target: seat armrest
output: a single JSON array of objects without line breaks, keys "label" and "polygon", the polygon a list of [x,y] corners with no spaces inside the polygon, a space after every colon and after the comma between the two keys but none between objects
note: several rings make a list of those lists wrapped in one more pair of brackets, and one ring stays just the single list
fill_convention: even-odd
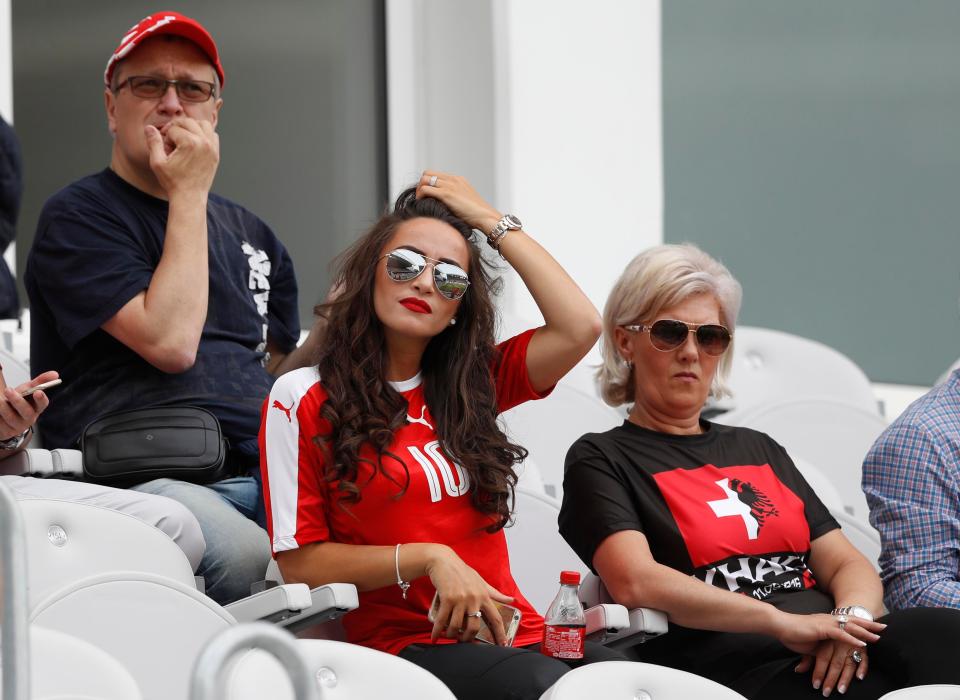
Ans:
[{"label": "seat armrest", "polygon": [[338,619],[348,612],[356,609],[359,605],[356,587],[352,584],[332,583],[310,590],[311,605],[299,612],[277,622],[293,634],[300,631],[328,621]]},{"label": "seat armrest", "polygon": [[625,628],[608,632],[600,642],[613,648],[630,647],[666,633],[668,629],[668,617],[663,611],[646,608],[635,608],[629,610],[629,625]]},{"label": "seat armrest", "polygon": [[[611,647],[620,647],[631,646],[645,641],[651,638],[664,634],[668,631],[668,619],[666,613],[654,609],[638,607],[629,610],[629,624],[626,628],[616,629],[612,627],[597,640]],[[580,597],[585,607],[604,603],[611,601],[611,597],[599,577],[589,572],[585,577],[580,588]]]},{"label": "seat armrest", "polygon": [[55,471],[51,452],[43,449],[24,449],[0,460],[0,475],[16,475],[47,474]]},{"label": "seat armrest", "polygon": [[312,601],[309,588],[306,584],[284,584],[255,594],[225,606],[226,610],[240,622],[264,621],[281,623],[285,619],[297,614],[310,607]]},{"label": "seat armrest", "polygon": [[629,627],[630,623],[628,610],[624,606],[617,604],[599,604],[585,610],[586,630],[586,635],[588,639],[602,643],[606,640],[608,634],[613,634]]},{"label": "seat armrest", "polygon": [[83,470],[82,451],[73,449],[58,448],[50,452],[54,471],[67,475],[82,476]]}]

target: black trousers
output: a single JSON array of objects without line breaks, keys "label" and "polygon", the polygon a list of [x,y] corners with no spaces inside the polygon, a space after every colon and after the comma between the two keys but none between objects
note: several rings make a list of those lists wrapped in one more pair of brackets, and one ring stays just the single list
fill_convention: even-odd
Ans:
[{"label": "black trousers", "polygon": [[[705,676],[730,687],[751,699],[788,700],[821,697],[821,692],[812,688],[812,670],[800,674],[793,671],[801,657],[788,650],[773,638],[750,634],[716,633],[672,627],[669,633],[661,638],[627,651],[630,659],[658,663]],[[916,685],[937,684],[960,684],[960,610],[937,608],[915,608],[892,612],[878,620],[889,625],[880,635],[880,641],[865,648],[870,662],[865,680],[860,681],[854,676],[845,694],[840,695],[834,687],[830,697],[873,700],[892,690]],[[677,632],[670,645],[659,646],[661,641],[666,642]]]},{"label": "black trousers", "polygon": [[573,666],[601,661],[619,661],[625,658],[621,653],[598,644],[587,641],[583,660],[571,664],[543,655],[539,650],[539,645],[521,648],[501,647],[486,644],[468,643],[433,645],[412,645],[400,652],[399,656],[427,670],[444,682],[459,700],[536,700],[565,673]]}]

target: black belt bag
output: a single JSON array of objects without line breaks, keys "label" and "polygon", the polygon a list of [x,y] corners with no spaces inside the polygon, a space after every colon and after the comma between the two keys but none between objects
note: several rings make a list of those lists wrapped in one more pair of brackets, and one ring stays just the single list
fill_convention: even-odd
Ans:
[{"label": "black belt bag", "polygon": [[84,476],[88,481],[111,486],[126,487],[163,477],[201,484],[211,483],[230,476],[227,458],[228,446],[216,417],[205,409],[189,406],[172,406],[135,409],[106,415],[90,423],[84,430],[80,443],[83,459]]}]

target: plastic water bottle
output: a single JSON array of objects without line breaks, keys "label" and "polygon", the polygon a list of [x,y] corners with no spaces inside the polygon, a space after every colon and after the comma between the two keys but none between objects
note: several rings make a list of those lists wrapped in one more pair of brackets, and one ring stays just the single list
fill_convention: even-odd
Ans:
[{"label": "plastic water bottle", "polygon": [[560,575],[560,590],[548,609],[545,617],[544,636],[541,650],[545,655],[564,660],[582,660],[584,652],[585,622],[584,610],[579,599],[580,574],[576,571],[562,571]]}]

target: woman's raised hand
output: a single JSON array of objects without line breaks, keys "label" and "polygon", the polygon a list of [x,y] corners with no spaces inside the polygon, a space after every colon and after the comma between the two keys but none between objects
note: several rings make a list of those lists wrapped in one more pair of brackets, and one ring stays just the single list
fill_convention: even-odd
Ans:
[{"label": "woman's raised hand", "polygon": [[486,235],[490,233],[502,217],[501,213],[480,196],[469,182],[464,177],[432,170],[425,170],[418,183],[416,191],[417,198],[432,197],[441,201],[449,207],[455,215]]},{"label": "woman's raised hand", "polygon": [[502,646],[506,644],[505,629],[495,602],[510,604],[514,601],[491,586],[473,569],[463,562],[453,550],[446,548],[444,555],[436,558],[428,566],[426,572],[438,593],[441,604],[435,618],[431,639],[434,643],[441,636],[465,642],[473,641],[480,628],[482,618],[475,613],[480,612],[483,619],[492,632],[496,643]]}]

